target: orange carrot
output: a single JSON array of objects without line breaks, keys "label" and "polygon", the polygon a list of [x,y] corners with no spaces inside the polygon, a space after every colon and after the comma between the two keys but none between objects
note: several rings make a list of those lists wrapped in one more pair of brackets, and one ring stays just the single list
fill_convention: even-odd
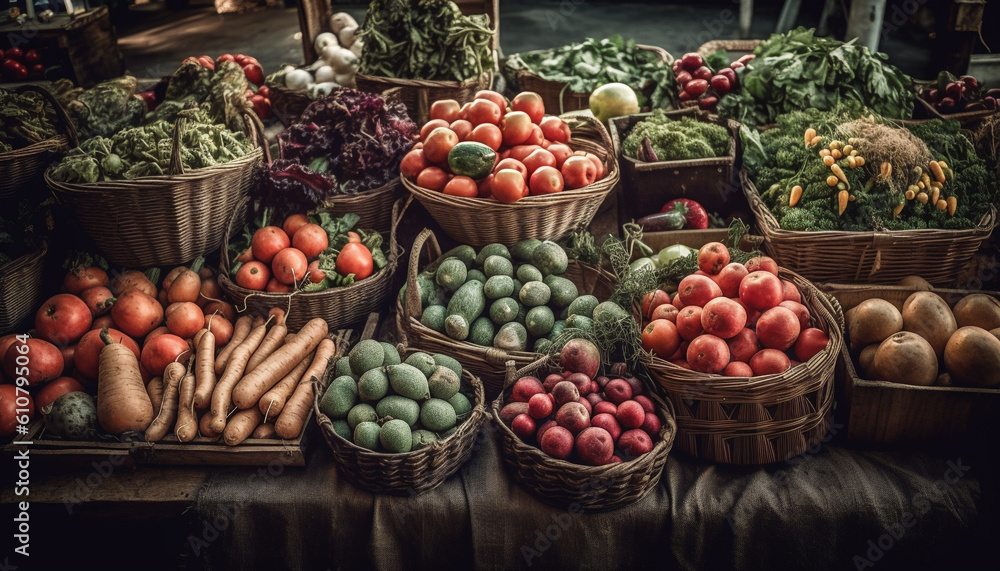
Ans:
[{"label": "orange carrot", "polygon": [[302,378],[312,361],[315,352],[312,352],[304,359],[288,374],[262,396],[258,403],[258,407],[265,415],[265,420],[272,419],[280,413],[287,400],[292,394]]},{"label": "orange carrot", "polygon": [[99,364],[97,414],[100,425],[109,434],[121,434],[128,431],[144,431],[153,420],[154,415],[152,403],[144,385],[135,354],[123,344],[113,342],[106,327],[100,335],[105,344],[99,355]]},{"label": "orange carrot", "polygon": [[175,361],[167,365],[163,378],[164,389],[162,399],[162,404],[157,415],[146,431],[145,438],[147,442],[155,442],[163,439],[174,424],[178,412],[179,384],[186,372],[183,364]]},{"label": "orange carrot", "polygon": [[321,318],[314,318],[305,324],[292,342],[284,345],[269,356],[260,364],[242,379],[233,390],[233,401],[240,403],[240,408],[246,408],[254,406],[268,389],[272,387],[293,369],[295,365],[302,361],[310,351],[314,350],[328,333],[328,326],[325,320]]},{"label": "orange carrot", "polygon": [[263,422],[255,429],[252,435],[252,438],[257,439],[269,439],[277,437],[273,423]]},{"label": "orange carrot", "polygon": [[189,360],[187,371],[180,383],[178,409],[175,428],[175,435],[180,442],[189,442],[198,436],[198,420],[194,411],[193,402],[196,379],[193,365],[194,357],[192,356]]},{"label": "orange carrot", "polygon": [[292,439],[298,437],[303,430],[308,411],[313,404],[314,396],[313,383],[309,382],[304,378],[299,384],[293,394],[289,399],[275,423],[275,429],[278,435],[285,439]]},{"label": "orange carrot", "polygon": [[254,322],[254,318],[249,315],[243,315],[235,322],[232,336],[229,343],[220,352],[216,359],[214,368],[216,375],[221,375],[224,371],[229,358],[232,353],[246,338],[250,333],[253,327]]},{"label": "orange carrot", "polygon": [[251,333],[233,352],[222,376],[218,381],[212,395],[211,404],[211,411],[213,418],[211,425],[213,431],[221,434],[225,428],[234,390],[243,375],[247,361],[263,339],[266,333],[266,325],[262,319],[257,317],[256,324]]},{"label": "orange carrot", "polygon": [[215,336],[209,329],[203,329],[200,334],[200,338],[196,340],[196,357],[195,364],[196,386],[194,398],[194,406],[198,409],[202,409],[208,406],[217,380],[214,368],[215,364]]},{"label": "orange carrot", "polygon": [[[287,328],[284,324],[284,310],[280,308],[275,308],[270,311],[270,316],[275,318],[275,323],[265,337],[256,351],[254,352],[246,366],[246,371],[252,371],[282,344],[287,333]],[[249,408],[240,406],[240,408]]]},{"label": "orange carrot", "polygon": [[245,440],[252,434],[256,427],[262,423],[263,419],[263,414],[255,407],[238,411],[231,417],[227,423],[223,433],[223,440],[227,445],[232,446],[238,445]]}]

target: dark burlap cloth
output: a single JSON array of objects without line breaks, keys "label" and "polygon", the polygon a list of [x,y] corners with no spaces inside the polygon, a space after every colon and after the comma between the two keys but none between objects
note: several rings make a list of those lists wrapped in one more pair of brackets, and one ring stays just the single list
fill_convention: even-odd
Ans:
[{"label": "dark burlap cloth", "polygon": [[671,454],[659,487],[635,504],[611,512],[582,514],[543,503],[521,488],[505,469],[493,430],[486,426],[470,463],[439,487],[419,496],[374,496],[353,486],[338,473],[332,456],[319,434],[313,434],[306,468],[221,469],[206,484],[198,497],[197,552],[206,569],[509,569],[516,568],[549,569],[996,569],[996,543],[997,471],[989,451],[894,452],[861,450],[831,442],[789,461],[762,468],[718,466]]}]

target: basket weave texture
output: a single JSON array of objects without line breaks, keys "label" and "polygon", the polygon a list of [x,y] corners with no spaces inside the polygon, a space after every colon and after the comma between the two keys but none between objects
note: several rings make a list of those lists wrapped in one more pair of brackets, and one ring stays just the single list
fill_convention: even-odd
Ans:
[{"label": "basket weave texture", "polygon": [[[479,431],[486,418],[485,398],[482,384],[477,377],[463,367],[462,390],[472,397],[473,407],[469,417],[458,426],[455,432],[446,438],[433,442],[424,448],[406,453],[393,454],[372,451],[353,444],[335,432],[332,420],[320,410],[320,403],[327,388],[334,377],[335,364],[332,360],[323,378],[317,382],[315,391],[314,412],[324,437],[332,451],[341,474],[358,487],[373,493],[396,494],[420,494],[436,487],[457,471],[471,457]],[[419,349],[400,346],[399,350],[403,358]]]},{"label": "basket weave texture", "polygon": [[668,456],[677,435],[677,426],[671,405],[652,391],[645,393],[654,403],[661,421],[661,429],[651,451],[639,457],[622,462],[601,466],[587,466],[551,457],[540,449],[521,440],[500,418],[500,412],[510,396],[515,381],[523,376],[531,375],[543,380],[547,374],[562,371],[553,357],[544,357],[519,370],[515,369],[513,360],[508,363],[506,385],[502,393],[492,403],[493,420],[502,437],[504,461],[520,484],[534,495],[544,501],[561,506],[576,505],[585,510],[600,511],[618,509],[642,499],[658,485]]},{"label": "basket weave texture", "polygon": [[31,92],[40,94],[55,110],[58,124],[66,132],[22,148],[0,154],[0,200],[12,200],[22,188],[37,177],[49,163],[53,155],[63,152],[71,146],[78,146],[76,130],[66,111],[47,90],[33,85],[25,85],[15,90],[19,93]]},{"label": "basket weave texture", "polygon": [[181,163],[180,147],[181,135],[186,119],[180,118],[174,128],[173,151],[169,174],[127,180],[90,183],[62,183],[49,178],[51,169],[45,172],[45,181],[58,201],[69,206],[86,233],[92,238],[106,259],[113,264],[134,267],[180,264],[219,248],[227,226],[241,198],[248,195],[254,171],[264,164],[267,146],[263,139],[263,127],[251,109],[244,112],[248,135],[258,146],[238,160],[185,172]]},{"label": "basket weave texture", "polygon": [[394,274],[403,249],[396,241],[396,227],[405,209],[401,198],[393,206],[387,258],[388,264],[378,272],[349,286],[332,288],[315,292],[298,291],[288,294],[262,292],[241,287],[231,279],[228,246],[231,236],[239,233],[241,227],[249,217],[249,199],[244,198],[239,204],[226,229],[220,255],[219,285],[239,311],[247,311],[255,315],[265,316],[271,308],[278,307],[285,309],[287,314],[286,321],[290,330],[298,330],[311,319],[320,317],[327,321],[330,330],[336,329],[361,321],[372,312],[380,311],[386,303],[390,294]]},{"label": "basket weave texture", "polygon": [[932,284],[942,286],[953,284],[984,241],[989,238],[997,223],[996,208],[985,214],[976,227],[962,230],[924,229],[915,230],[859,232],[835,231],[798,231],[782,230],[769,208],[763,203],[758,190],[745,170],[740,171],[741,184],[763,237],[765,249],[781,266],[793,268],[804,277],[817,282],[866,283],[895,283],[908,275],[919,275]]},{"label": "basket weave texture", "polygon": [[41,298],[44,258],[48,248],[43,244],[40,248],[0,266],[0,335],[12,330],[39,305]]},{"label": "basket weave texture", "polygon": [[510,204],[504,204],[492,198],[486,199],[454,196],[421,187],[401,175],[402,184],[419,201],[447,235],[459,242],[478,248],[490,243],[512,244],[522,239],[531,238],[556,240],[577,227],[589,225],[607,196],[620,180],[620,170],[607,129],[592,116],[566,114],[565,118],[571,125],[573,136],[568,145],[573,149],[592,153],[605,163],[606,174],[604,178],[582,188],[537,196],[528,196]]},{"label": "basket weave texture", "polygon": [[[546,79],[532,72],[522,70],[517,73],[515,79],[519,91],[531,91],[539,94],[542,98],[545,109],[550,113],[557,113],[561,114],[573,111],[585,110],[590,108],[590,92],[582,93],[570,91],[567,83]],[[673,64],[674,59],[667,51],[659,47],[647,45],[636,45],[636,48],[654,53],[660,61],[667,65]]]},{"label": "basket weave texture", "polygon": [[[421,270],[419,266],[421,253],[426,245],[433,261],[422,269],[434,271],[441,261],[441,249],[432,231],[425,228],[415,239],[411,249],[407,273],[405,306],[403,296],[396,296],[396,323],[398,332],[406,344],[417,346],[429,351],[452,355],[482,379],[488,399],[493,400],[502,390],[507,373],[507,363],[512,360],[516,366],[524,367],[536,361],[542,355],[527,351],[507,351],[498,348],[479,345],[464,341],[457,341],[424,325],[420,320],[422,312],[417,277]],[[563,276],[577,286],[580,295],[591,294],[603,301],[610,297],[615,288],[616,278],[603,269],[571,260]]]},{"label": "basket weave texture", "polygon": [[818,290],[808,281],[796,274],[782,268],[778,275],[797,286],[818,327],[828,334],[829,345],[809,360],[782,373],[745,378],[717,376],[686,369],[655,356],[644,354],[642,359],[651,375],[664,389],[675,407],[678,427],[677,449],[691,456],[722,464],[761,465],[791,459],[821,441],[827,434],[831,421],[834,396],[834,377],[837,360],[843,345],[843,315],[838,303]]}]

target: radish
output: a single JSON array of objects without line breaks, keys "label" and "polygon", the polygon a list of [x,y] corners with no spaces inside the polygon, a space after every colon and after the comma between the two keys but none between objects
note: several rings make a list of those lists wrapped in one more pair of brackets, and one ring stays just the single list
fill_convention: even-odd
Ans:
[{"label": "radish", "polygon": [[700,67],[704,66],[704,60],[700,54],[696,53],[686,53],[681,60],[681,67],[685,70],[692,72]]}]

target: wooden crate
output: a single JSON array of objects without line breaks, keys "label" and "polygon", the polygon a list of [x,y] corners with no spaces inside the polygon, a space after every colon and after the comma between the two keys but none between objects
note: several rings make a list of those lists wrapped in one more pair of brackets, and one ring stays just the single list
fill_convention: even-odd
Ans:
[{"label": "wooden crate", "polygon": [[[902,446],[969,443],[974,435],[990,430],[995,434],[1000,428],[1000,388],[994,389],[968,387],[914,386],[861,378],[845,342],[837,369],[837,379],[840,401],[848,406],[848,439],[871,444]],[[865,300],[878,297],[900,307],[916,289],[898,286],[878,286],[834,284],[816,284],[821,290],[837,299],[845,312]],[[941,288],[932,290],[952,306],[965,295],[972,293],[987,293],[998,297],[1000,293]]]},{"label": "wooden crate", "polygon": [[619,220],[637,219],[660,211],[664,203],[674,198],[687,198],[697,201],[707,209],[724,215],[735,209],[745,210],[741,188],[735,177],[735,167],[737,156],[736,132],[738,127],[735,123],[694,109],[666,112],[667,117],[677,120],[688,117],[718,124],[730,130],[732,136],[727,156],[692,160],[648,162],[639,161],[622,154],[622,144],[635,124],[652,115],[645,113],[613,118],[609,121],[609,130],[621,170],[621,196],[619,214]]},{"label": "wooden crate", "polygon": [[194,441],[185,443],[177,442],[171,433],[165,440],[153,443],[141,441],[128,443],[116,442],[69,441],[51,437],[46,433],[44,420],[38,419],[30,424],[28,434],[3,447],[4,453],[10,453],[26,446],[17,446],[16,442],[31,442],[28,446],[33,461],[57,467],[66,466],[88,468],[93,464],[108,461],[115,466],[164,465],[199,466],[268,466],[272,464],[287,466],[305,466],[306,435],[312,425],[312,408],[310,408],[302,433],[295,440],[285,441],[278,439],[248,439],[236,446],[231,446],[199,436]]}]

